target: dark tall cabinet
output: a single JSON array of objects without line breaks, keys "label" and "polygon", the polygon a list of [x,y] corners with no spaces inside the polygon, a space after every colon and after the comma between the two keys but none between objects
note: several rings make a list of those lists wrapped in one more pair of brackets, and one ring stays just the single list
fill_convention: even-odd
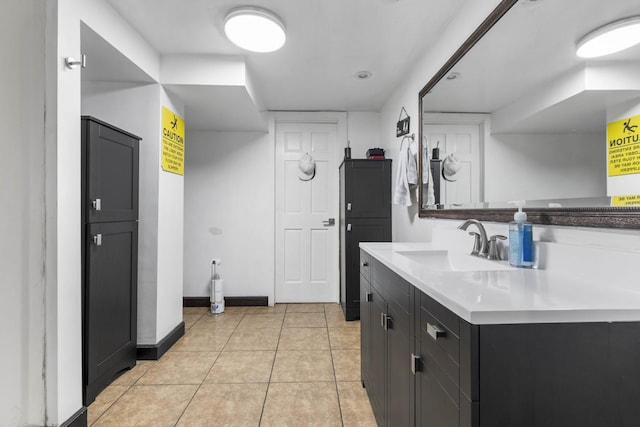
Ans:
[{"label": "dark tall cabinet", "polygon": [[81,120],[82,148],[82,250],[83,280],[82,292],[83,342],[83,403],[88,406],[119,372],[136,365],[137,314],[138,183],[139,143],[141,138],[91,117],[83,116]]},{"label": "dark tall cabinet", "polygon": [[360,318],[360,298],[359,261],[360,257],[359,242],[386,242],[391,241],[391,160],[378,160],[350,159],[343,162],[340,166],[340,260],[341,304],[346,320],[354,320]]}]

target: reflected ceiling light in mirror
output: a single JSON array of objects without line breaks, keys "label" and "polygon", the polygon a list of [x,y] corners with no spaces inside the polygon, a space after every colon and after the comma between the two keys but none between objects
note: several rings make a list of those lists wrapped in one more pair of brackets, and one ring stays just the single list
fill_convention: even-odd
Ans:
[{"label": "reflected ceiling light in mirror", "polygon": [[576,49],[577,56],[584,58],[593,58],[607,55],[624,50],[640,43],[640,16],[635,16],[613,22],[599,28],[591,32],[578,41]]},{"label": "reflected ceiling light in mirror", "polygon": [[241,48],[252,52],[263,53],[272,52],[281,48],[286,43],[286,38],[285,27],[280,18],[268,10],[256,7],[245,6],[233,9],[225,17],[224,24],[224,31],[228,39],[237,46]]}]

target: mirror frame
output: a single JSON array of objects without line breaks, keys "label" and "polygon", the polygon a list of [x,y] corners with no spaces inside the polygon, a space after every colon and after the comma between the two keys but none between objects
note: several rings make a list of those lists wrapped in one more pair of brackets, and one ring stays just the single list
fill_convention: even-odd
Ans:
[{"label": "mirror frame", "polygon": [[[584,208],[538,208],[526,209],[529,221],[538,224],[548,225],[611,228],[621,228],[636,229],[640,228],[640,207],[586,207]],[[423,97],[431,91],[437,83],[447,75],[451,70],[464,56],[519,0],[502,0],[491,13],[475,30],[419,92],[419,146],[422,153],[423,131]],[[423,209],[423,194],[419,187],[418,193],[419,217],[425,218],[457,219],[462,220],[473,218],[483,221],[508,222],[513,219],[514,208],[486,209]],[[419,182],[422,182],[422,156],[418,156],[418,162]]]}]

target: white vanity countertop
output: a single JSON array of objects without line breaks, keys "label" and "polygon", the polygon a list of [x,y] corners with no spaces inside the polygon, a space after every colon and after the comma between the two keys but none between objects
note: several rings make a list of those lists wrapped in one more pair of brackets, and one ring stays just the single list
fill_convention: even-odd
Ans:
[{"label": "white vanity countertop", "polygon": [[[432,271],[423,263],[413,261],[395,251],[421,251],[447,248],[429,243],[393,243],[359,243],[361,248],[407,281],[445,306],[466,321],[474,324],[540,323],[622,321],[640,321],[640,284],[633,286],[617,283],[603,283],[602,277],[547,270],[515,268],[501,271]],[[481,260],[488,263],[497,262],[508,265],[506,261]],[[637,276],[628,278],[628,281],[639,281]],[[617,282],[620,278],[608,281]],[[601,270],[606,266],[600,265]]]}]

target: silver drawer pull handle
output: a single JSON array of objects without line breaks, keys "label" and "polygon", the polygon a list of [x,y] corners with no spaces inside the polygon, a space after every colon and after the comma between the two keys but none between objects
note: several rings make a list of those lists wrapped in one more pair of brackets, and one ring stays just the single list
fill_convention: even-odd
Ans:
[{"label": "silver drawer pull handle", "polygon": [[92,208],[97,211],[101,211],[101,200],[102,199],[98,198],[92,201]]},{"label": "silver drawer pull handle", "polygon": [[93,238],[93,244],[97,246],[101,246],[102,244],[102,234],[97,234],[92,236]]},{"label": "silver drawer pull handle", "polygon": [[418,372],[421,370],[420,367],[421,357],[418,356],[412,353],[411,356],[411,371],[413,375],[416,375],[416,372]]},{"label": "silver drawer pull handle", "polygon": [[438,340],[437,339],[445,336],[446,332],[442,329],[436,325],[433,325],[429,323],[427,323],[426,331],[434,340]]}]

